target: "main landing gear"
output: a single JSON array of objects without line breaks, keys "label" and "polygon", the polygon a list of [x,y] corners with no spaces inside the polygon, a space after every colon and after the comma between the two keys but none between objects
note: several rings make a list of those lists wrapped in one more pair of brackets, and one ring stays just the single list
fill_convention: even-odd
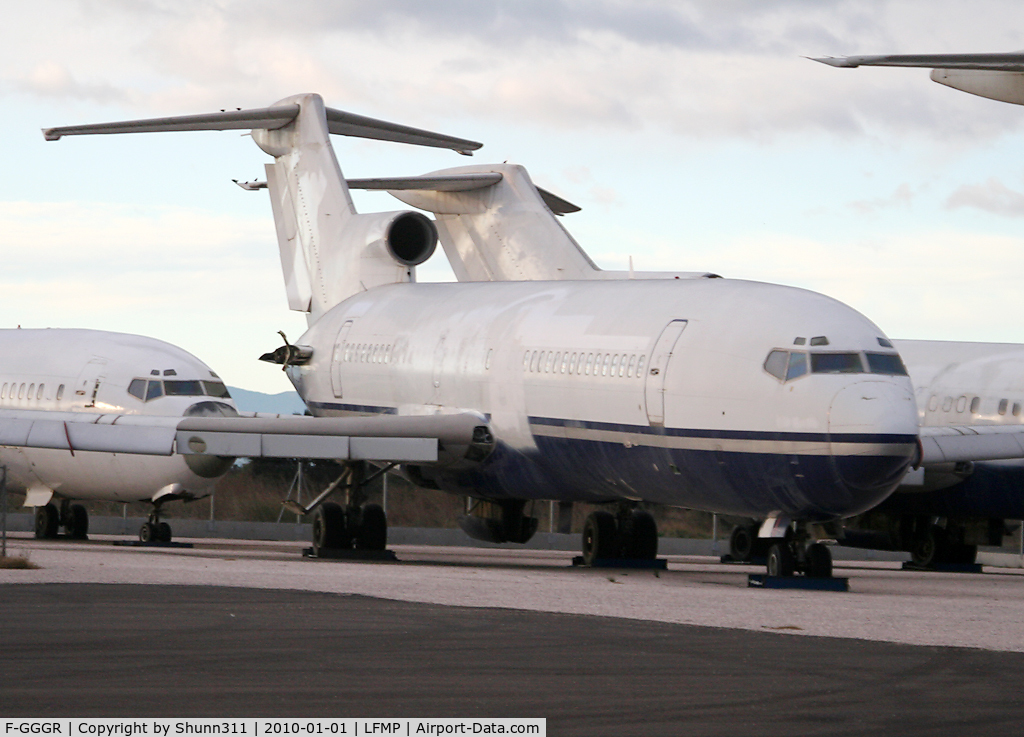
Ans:
[{"label": "main landing gear", "polygon": [[831,578],[833,565],[831,552],[827,546],[812,539],[806,524],[795,523],[786,526],[783,537],[767,538],[757,536],[761,525],[742,525],[735,528],[730,539],[730,557],[736,562],[752,562],[759,558],[764,558],[768,575],[774,577],[790,577],[799,573],[811,578]]},{"label": "main landing gear", "polygon": [[59,527],[64,526],[66,539],[88,540],[88,513],[85,507],[79,504],[72,504],[69,500],[63,499],[59,511],[55,504],[49,503],[41,507],[36,507],[34,525],[35,537],[39,539],[53,539],[58,537]]},{"label": "main landing gear", "polygon": [[604,510],[593,511],[585,521],[582,538],[582,556],[584,565],[592,565],[619,560],[630,560],[653,561],[657,557],[658,541],[657,525],[653,517],[649,512],[623,505],[619,507],[616,515]]},{"label": "main landing gear", "polygon": [[[307,514],[316,509],[316,515],[313,521],[313,553],[318,557],[335,554],[339,551],[356,551],[379,552],[385,551],[387,542],[387,522],[385,512],[380,505],[366,503],[366,489],[368,484],[392,468],[396,464],[390,464],[368,476],[366,462],[348,463],[343,474],[306,508],[293,501],[287,501],[283,504],[290,511]],[[339,487],[344,487],[346,494],[345,505],[323,501]]]}]

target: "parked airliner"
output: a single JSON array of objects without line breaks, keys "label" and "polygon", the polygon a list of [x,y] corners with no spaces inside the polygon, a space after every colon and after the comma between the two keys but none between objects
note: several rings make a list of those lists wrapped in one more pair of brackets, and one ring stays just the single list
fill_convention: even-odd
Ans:
[{"label": "parked airliner", "polygon": [[[807,534],[808,523],[842,518],[871,509],[889,495],[910,466],[944,449],[948,458],[960,452],[940,437],[920,444],[912,387],[899,354],[881,330],[858,312],[824,295],[777,285],[723,279],[704,273],[649,279],[572,274],[573,280],[416,284],[413,269],[433,252],[438,234],[434,221],[415,211],[357,214],[328,137],[333,132],[471,152],[481,144],[325,108],[320,97],[311,93],[282,100],[270,108],[45,130],[47,140],[75,134],[244,128],[273,160],[266,169],[290,308],[308,313],[309,331],[264,358],[280,363],[316,418],[272,421],[244,418],[191,418],[178,425],[176,452],[226,456],[278,453],[347,459],[349,470],[303,511],[318,507],[313,533],[318,547],[382,546],[386,524],[376,507],[363,506],[367,453],[334,437],[357,421],[378,444],[375,459],[397,463],[418,484],[467,495],[478,502],[463,528],[493,540],[525,542],[537,527],[527,505],[539,499],[614,503],[617,513],[595,512],[585,521],[584,559],[651,558],[657,553],[654,519],[636,505],[646,501],[766,519],[762,532],[774,539],[768,557],[769,573],[831,576],[831,555]],[[541,254],[549,243],[533,241],[531,213],[501,207],[500,187],[513,184],[551,220],[550,200],[516,170],[490,167],[396,180],[371,180],[363,184],[429,200],[443,230],[454,228],[443,216],[476,207],[481,221],[508,249]],[[323,500],[341,487],[348,491],[345,508]],[[416,436],[437,446],[408,443]]]},{"label": "parked airliner", "polygon": [[[81,329],[18,329],[0,330],[0,466],[6,467],[8,490],[25,494],[25,506],[35,508],[36,537],[55,538],[62,525],[68,538],[86,539],[89,521],[86,508],[75,500],[144,501],[153,504],[152,513],[139,532],[142,541],[170,541],[172,532],[168,523],[160,520],[162,505],[170,500],[191,500],[209,496],[216,480],[231,464],[214,458],[173,454],[174,429],[183,416],[238,414],[224,384],[210,368],[194,356],[168,343],[142,336]],[[154,431],[154,424],[164,426],[164,432]]]}]

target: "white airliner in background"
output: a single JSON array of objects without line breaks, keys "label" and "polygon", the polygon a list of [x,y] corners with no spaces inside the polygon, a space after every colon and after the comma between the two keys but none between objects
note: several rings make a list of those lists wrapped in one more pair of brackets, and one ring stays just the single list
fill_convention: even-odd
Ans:
[{"label": "white airliner in background", "polygon": [[[1007,519],[1024,519],[1024,463],[1010,455],[1006,460],[935,464],[908,475],[898,492],[869,514],[853,522],[858,530],[846,530],[847,543],[891,548],[910,551],[916,563],[972,561],[978,544],[1000,544]],[[894,341],[902,354],[916,389],[920,421],[923,427],[961,426],[983,432],[992,427],[1019,427],[1024,421],[1024,345],[933,341]],[[971,54],[883,55],[818,58],[814,60],[843,69],[870,66],[931,68],[931,80],[952,88],[997,101],[1024,105],[1024,52]],[[1014,439],[1006,435],[1007,453],[1012,455]]]},{"label": "white airliner in background", "polygon": [[[316,499],[315,545],[382,547],[387,525],[378,509],[362,505],[367,460],[397,462],[413,481],[478,500],[463,528],[481,538],[525,543],[537,526],[527,506],[538,500],[613,502],[618,513],[594,512],[586,521],[582,545],[586,560],[655,556],[658,536],[652,517],[636,505],[651,502],[765,519],[760,532],[773,540],[768,557],[769,573],[831,576],[831,555],[808,535],[808,524],[859,514],[886,498],[915,461],[966,459],[956,431],[920,439],[911,384],[898,354],[881,330],[858,312],[828,297],[794,288],[688,273],[641,279],[597,270],[551,214],[572,206],[534,188],[523,170],[507,166],[472,167],[418,177],[353,181],[358,186],[387,189],[434,213],[457,274],[512,271],[533,258],[525,279],[538,279],[547,257],[561,269],[547,281],[493,281],[440,284],[414,284],[413,268],[432,254],[437,236],[434,221],[415,211],[356,214],[329,139],[330,132],[469,151],[480,144],[325,108],[319,95],[289,97],[265,109],[49,129],[45,136],[173,130],[252,129],[253,140],[275,160],[266,167],[289,306],[308,313],[309,329],[298,341],[263,357],[281,363],[316,418],[274,421],[245,418],[188,418],[178,426],[176,452],[224,456],[285,455],[347,459],[349,471]],[[492,237],[506,255],[488,260],[472,243]],[[969,448],[971,460],[1005,452],[999,441]],[[323,500],[339,486],[348,492],[345,507]],[[364,431],[360,444],[346,433],[358,424]],[[363,449],[373,440],[376,456]]]},{"label": "white airliner in background", "polygon": [[0,465],[6,466],[8,490],[26,494],[25,506],[36,508],[35,529],[37,537],[54,538],[62,525],[68,537],[84,539],[88,531],[88,511],[74,500],[141,501],[153,503],[152,513],[139,532],[143,541],[170,541],[170,524],[160,521],[162,504],[172,500],[191,500],[209,496],[216,480],[230,465],[230,461],[200,456],[181,456],[173,453],[174,429],[184,416],[238,414],[224,384],[210,368],[194,356],[168,343],[142,336],[81,329],[0,329]]}]

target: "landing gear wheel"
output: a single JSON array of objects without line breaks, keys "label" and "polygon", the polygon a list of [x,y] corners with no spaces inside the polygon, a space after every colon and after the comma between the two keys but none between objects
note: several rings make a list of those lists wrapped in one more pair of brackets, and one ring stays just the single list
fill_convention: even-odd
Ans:
[{"label": "landing gear wheel", "polygon": [[158,540],[158,533],[157,526],[150,522],[146,522],[141,527],[139,533],[139,538],[142,543],[150,543]]},{"label": "landing gear wheel", "polygon": [[320,506],[313,521],[313,546],[315,551],[322,549],[336,549],[344,547],[342,543],[345,536],[345,513],[342,507],[336,503],[326,502]]},{"label": "landing gear wheel", "polygon": [[157,540],[161,542],[171,542],[172,538],[172,531],[170,525],[166,522],[161,522],[156,525]]},{"label": "landing gear wheel", "polygon": [[83,505],[76,504],[70,506],[68,510],[68,518],[65,524],[66,533],[69,538],[83,540],[87,539],[88,528],[89,524],[88,513],[86,509]]},{"label": "landing gear wheel", "polygon": [[831,553],[827,546],[821,543],[813,543],[806,549],[806,568],[805,572],[808,577],[817,578],[832,578],[832,573],[833,563]]},{"label": "landing gear wheel", "polygon": [[356,548],[361,550],[382,551],[386,549],[387,539],[387,524],[386,515],[381,505],[369,504],[362,509],[361,522],[356,539]]},{"label": "landing gear wheel", "polygon": [[595,511],[590,514],[585,521],[582,538],[582,555],[585,565],[593,565],[597,560],[615,558],[617,536],[616,521],[613,515],[605,511]]},{"label": "landing gear wheel", "polygon": [[751,532],[751,528],[743,526],[738,526],[733,529],[730,538],[730,555],[733,560],[739,562],[749,562],[753,556],[754,542],[754,538]]},{"label": "landing gear wheel", "polygon": [[638,560],[653,560],[657,557],[658,541],[657,525],[652,515],[648,512],[641,510],[632,510],[629,522],[630,527],[623,546],[623,558]]},{"label": "landing gear wheel", "polygon": [[52,503],[41,507],[37,507],[35,511],[35,537],[39,539],[51,539],[56,538],[59,525],[59,513],[56,506]]},{"label": "landing gear wheel", "polygon": [[914,540],[911,552],[912,562],[916,565],[923,567],[931,567],[941,560],[941,529],[932,526]]},{"label": "landing gear wheel", "polygon": [[767,562],[767,575],[774,577],[788,577],[792,576],[795,570],[795,558],[787,543],[778,543],[771,546],[768,553]]}]

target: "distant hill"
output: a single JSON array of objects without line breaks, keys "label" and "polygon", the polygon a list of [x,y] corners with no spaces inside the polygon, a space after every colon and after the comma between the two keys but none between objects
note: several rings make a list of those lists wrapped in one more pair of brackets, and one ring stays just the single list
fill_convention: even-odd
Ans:
[{"label": "distant hill", "polygon": [[269,394],[228,386],[231,397],[240,411],[281,414],[305,414],[306,407],[299,395],[293,391],[288,391],[276,394]]}]

